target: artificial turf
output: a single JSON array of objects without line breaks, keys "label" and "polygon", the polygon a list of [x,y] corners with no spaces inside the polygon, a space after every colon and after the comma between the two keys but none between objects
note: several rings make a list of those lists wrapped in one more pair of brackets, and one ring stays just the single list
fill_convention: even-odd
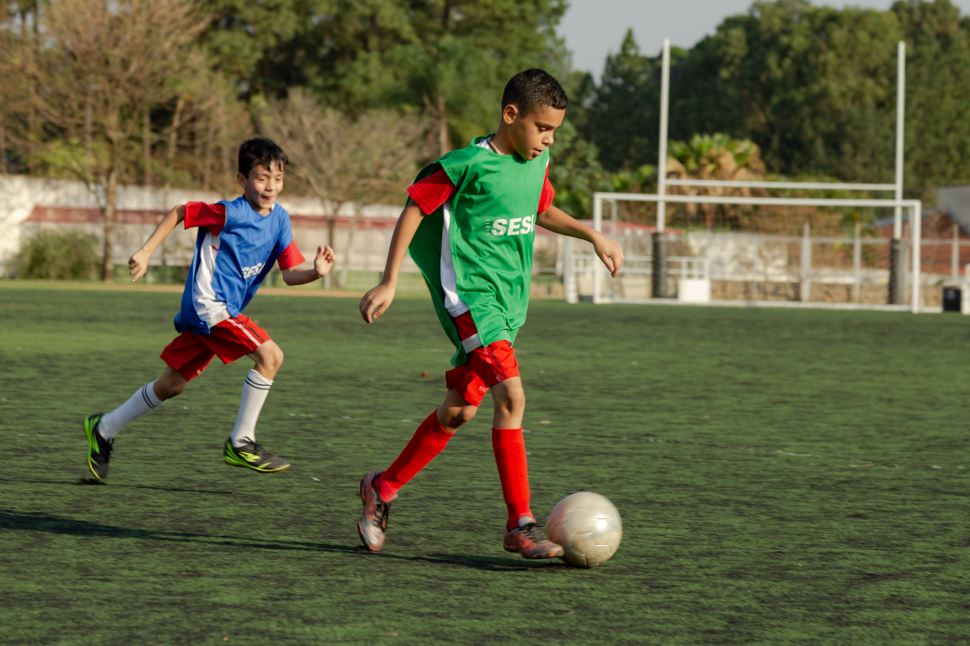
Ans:
[{"label": "artificial turf", "polygon": [[489,404],[395,500],[384,554],[363,552],[355,532],[358,480],[367,471],[386,467],[443,394],[442,379],[451,351],[426,298],[402,298],[372,327],[361,323],[354,298],[298,298],[260,293],[247,312],[269,331],[287,355],[257,426],[259,440],[295,465],[283,474],[261,475],[223,465],[220,450],[233,422],[248,361],[213,366],[183,394],[123,431],[116,442],[107,485],[87,485],[81,417],[116,406],[162,370],[157,354],[170,339],[178,293],[0,282],[0,408],[5,449],[0,479],[0,641],[7,643],[505,643],[540,640],[547,643],[949,643],[970,641],[970,387],[967,318],[953,315],[649,306],[595,306],[536,301],[516,344],[528,400],[525,424],[535,511],[544,516],[560,497],[578,490],[594,490],[612,499],[623,517],[625,537],[615,557],[600,568],[579,571],[557,561],[529,562],[501,550],[504,509],[491,450]]}]

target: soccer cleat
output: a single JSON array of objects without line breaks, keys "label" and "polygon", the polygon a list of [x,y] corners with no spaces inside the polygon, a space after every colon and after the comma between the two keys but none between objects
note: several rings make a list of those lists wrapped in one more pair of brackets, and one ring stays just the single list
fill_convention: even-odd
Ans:
[{"label": "soccer cleat", "polygon": [[287,469],[292,465],[283,459],[268,452],[252,439],[244,438],[244,444],[240,447],[234,447],[230,437],[226,442],[224,450],[224,461],[229,465],[247,468],[263,473],[276,473]]},{"label": "soccer cleat", "polygon": [[103,414],[92,414],[85,417],[83,421],[83,429],[88,442],[87,463],[90,472],[95,479],[99,481],[105,479],[108,473],[110,456],[113,446],[113,440],[105,440],[98,431],[99,423]]},{"label": "soccer cleat", "polygon": [[559,557],[563,555],[563,547],[547,539],[539,526],[535,523],[529,523],[505,532],[503,546],[506,551],[519,553],[523,558],[532,559],[542,559]]},{"label": "soccer cleat", "polygon": [[383,547],[388,521],[390,504],[382,501],[373,484],[380,472],[371,472],[363,477],[360,483],[360,497],[363,504],[363,513],[357,522],[358,533],[364,546],[371,552],[380,552]]}]

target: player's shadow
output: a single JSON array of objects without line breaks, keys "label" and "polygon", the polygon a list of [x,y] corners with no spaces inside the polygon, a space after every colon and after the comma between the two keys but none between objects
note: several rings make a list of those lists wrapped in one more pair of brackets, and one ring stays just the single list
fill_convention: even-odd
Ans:
[{"label": "player's shadow", "polygon": [[545,570],[563,568],[567,566],[560,561],[543,560],[539,561],[527,561],[517,557],[494,557],[475,555],[464,555],[440,554],[409,557],[397,556],[397,558],[442,565],[454,565],[492,571],[526,571],[540,569]]},{"label": "player's shadow", "polygon": [[61,517],[39,512],[22,512],[0,509],[0,530],[18,530],[77,536],[164,541],[273,550],[296,550],[368,555],[372,557],[466,567],[494,571],[526,571],[537,567],[554,568],[562,564],[554,562],[531,563],[507,557],[495,557],[471,555],[436,554],[421,556],[409,556],[384,552],[379,555],[372,555],[361,546],[300,541],[244,538],[244,537],[123,527],[98,522]]},{"label": "player's shadow", "polygon": [[233,536],[122,527],[90,521],[60,517],[38,512],[22,512],[7,510],[0,510],[0,529],[36,531],[58,534],[92,537],[152,540],[252,548],[256,549],[321,551],[343,553],[353,553],[357,548],[350,546],[298,541],[278,540],[264,540]]},{"label": "player's shadow", "polygon": [[[153,490],[177,493],[191,493],[217,495],[233,495],[233,491],[165,486],[119,483],[111,483],[112,488]],[[103,486],[107,484],[90,477],[82,477],[74,479],[67,478],[59,479],[41,479],[35,478],[31,479],[0,477],[0,482],[24,483],[46,485],[62,485]]]}]

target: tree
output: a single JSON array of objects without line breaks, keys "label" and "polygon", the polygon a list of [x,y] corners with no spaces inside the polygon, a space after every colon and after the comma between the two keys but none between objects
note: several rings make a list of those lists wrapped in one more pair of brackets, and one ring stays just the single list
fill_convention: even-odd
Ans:
[{"label": "tree", "polygon": [[[300,189],[320,199],[330,211],[329,242],[339,253],[335,243],[336,219],[347,205],[353,209],[345,252],[349,254],[364,207],[374,204],[401,202],[404,189],[416,174],[421,153],[417,144],[426,125],[417,119],[386,110],[372,110],[351,116],[320,104],[307,91],[295,89],[286,100],[272,102],[261,116],[261,124],[268,135],[281,141],[292,163],[290,170]],[[338,287],[343,281],[344,269],[338,275]]]},{"label": "tree", "polygon": [[34,87],[26,82],[17,72],[15,61],[19,59],[34,60],[39,39],[40,6],[38,0],[17,0],[6,4],[4,15],[0,15],[0,173],[15,171],[33,170],[31,165],[32,141],[39,135],[40,123],[34,104]]},{"label": "tree", "polygon": [[275,0],[271,2],[252,2],[248,0],[197,0],[198,6],[211,18],[199,43],[208,53],[214,68],[234,83],[236,92],[246,101],[254,101],[257,111],[265,100],[285,97],[288,88],[295,86],[312,86],[329,73],[327,58],[333,44],[325,29],[332,20],[336,11],[335,0]]},{"label": "tree", "polygon": [[556,190],[555,204],[577,218],[592,218],[592,197],[594,192],[601,190],[608,181],[608,176],[600,164],[596,147],[580,136],[575,127],[568,118],[556,132],[549,172],[550,180]]},{"label": "tree", "polygon": [[908,46],[908,72],[906,154],[906,191],[920,196],[927,201],[935,200],[934,187],[942,185],[970,182],[970,103],[966,100],[970,93],[970,19],[961,17],[958,9],[948,0],[936,0],[932,2],[896,2],[892,8]]},{"label": "tree", "polygon": [[328,52],[333,73],[316,86],[322,96],[336,95],[346,101],[341,107],[347,110],[394,106],[422,112],[431,119],[428,157],[435,157],[493,125],[500,109],[498,95],[511,75],[527,67],[544,67],[557,74],[566,72],[566,53],[554,30],[565,10],[565,0],[417,0],[406,5],[388,0],[336,0],[334,16],[323,24],[326,35],[333,43]]},{"label": "tree", "polygon": [[86,183],[101,205],[103,227],[102,276],[105,281],[111,277],[112,239],[119,184],[133,180],[146,163],[146,141],[155,136],[152,112],[173,103],[178,95],[178,83],[205,68],[205,63],[191,45],[206,24],[189,0],[60,0],[48,9],[37,57],[22,55],[16,60],[19,72],[32,88],[33,106],[46,125],[43,138],[37,142],[36,160],[54,174],[71,174]]},{"label": "tree", "polygon": [[895,101],[895,44],[898,31],[895,17],[884,11],[815,7],[805,0],[756,1],[747,14],[726,18],[714,35],[697,44],[685,65],[684,80],[695,96],[679,99],[671,112],[692,114],[693,125],[706,124],[704,131],[715,129],[757,142],[770,169],[784,174],[821,173],[856,181],[885,181],[891,176]]},{"label": "tree", "polygon": [[656,113],[654,96],[660,96],[653,89],[659,76],[659,66],[655,60],[642,55],[631,30],[627,30],[618,52],[609,56],[606,61],[601,81],[593,96],[587,117],[588,129],[585,134],[594,142],[600,152],[600,159],[605,168],[614,171],[633,168],[655,159],[657,122],[651,116]]},{"label": "tree", "polygon": [[[736,140],[722,133],[695,135],[688,141],[671,141],[669,145],[669,156],[667,164],[667,176],[679,179],[724,180],[751,180],[763,178],[765,171],[758,146],[749,140]],[[742,209],[735,206],[688,203],[683,206],[690,220],[700,216],[704,221],[706,228],[711,229],[717,224],[736,226],[740,221]],[[674,187],[669,192],[673,194],[720,196],[733,195],[749,197],[754,193],[748,188],[696,187]]]}]

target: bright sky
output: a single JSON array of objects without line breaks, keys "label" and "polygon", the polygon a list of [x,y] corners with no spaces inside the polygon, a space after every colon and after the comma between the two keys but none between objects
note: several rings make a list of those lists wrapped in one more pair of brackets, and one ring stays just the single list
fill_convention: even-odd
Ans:
[{"label": "bright sky", "polygon": [[[573,55],[573,69],[591,71],[598,80],[608,54],[617,52],[627,27],[632,27],[635,38],[642,52],[648,55],[656,55],[661,51],[663,37],[669,37],[673,45],[687,48],[693,45],[706,35],[711,34],[726,16],[746,12],[753,0],[570,0],[570,7],[561,23],[560,31]],[[852,6],[887,9],[893,4],[893,0],[853,0],[845,2],[835,0],[819,1],[814,4],[834,6]],[[970,15],[970,0],[952,0],[964,15]]]}]

